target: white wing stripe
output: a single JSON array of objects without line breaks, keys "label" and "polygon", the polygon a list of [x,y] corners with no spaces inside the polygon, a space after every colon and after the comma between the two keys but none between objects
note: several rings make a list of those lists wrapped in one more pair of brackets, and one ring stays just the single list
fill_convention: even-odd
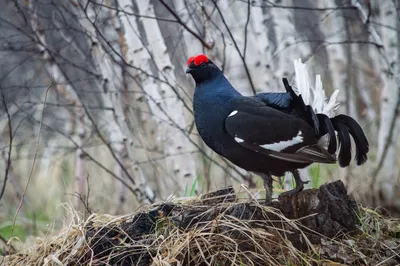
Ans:
[{"label": "white wing stripe", "polygon": [[239,112],[236,110],[235,110],[229,114],[228,117],[230,117],[235,115]]},{"label": "white wing stripe", "polygon": [[244,140],[240,138],[236,137],[235,138],[234,137],[235,141],[239,143],[244,142]]},{"label": "white wing stripe", "polygon": [[277,142],[277,143],[268,144],[260,145],[262,148],[279,152],[283,150],[288,147],[301,143],[303,140],[302,132],[300,130],[297,136],[296,136],[289,140]]}]

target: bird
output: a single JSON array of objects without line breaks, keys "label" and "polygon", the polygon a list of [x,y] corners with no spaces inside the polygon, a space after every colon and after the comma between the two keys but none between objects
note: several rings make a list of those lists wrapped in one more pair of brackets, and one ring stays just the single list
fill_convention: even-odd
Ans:
[{"label": "bird", "polygon": [[261,177],[266,191],[265,204],[272,203],[273,176],[281,176],[288,172],[292,172],[295,182],[295,188],[283,193],[291,196],[303,190],[306,182],[302,181],[298,170],[306,167],[313,163],[320,163],[333,164],[339,162],[340,167],[347,167],[351,161],[351,142],[350,135],[354,139],[356,152],[355,159],[358,166],[366,162],[369,149],[368,141],[360,125],[352,118],[343,114],[334,116],[334,111],[337,107],[336,98],[338,91],[333,93],[329,102],[326,101],[321,80],[317,75],[316,87],[312,90],[305,67],[299,60],[295,60],[295,67],[297,87],[290,86],[287,79],[283,77],[283,82],[286,92],[260,93],[253,96],[244,96],[235,89],[222,72],[204,53],[188,58],[186,73],[191,75],[195,83],[193,106],[195,125],[200,136],[208,147],[234,164]]}]

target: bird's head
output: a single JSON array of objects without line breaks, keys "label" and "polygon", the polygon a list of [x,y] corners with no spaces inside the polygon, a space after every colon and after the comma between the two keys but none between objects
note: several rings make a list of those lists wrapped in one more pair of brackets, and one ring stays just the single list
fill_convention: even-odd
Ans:
[{"label": "bird's head", "polygon": [[187,74],[191,74],[197,85],[198,84],[212,79],[216,76],[222,73],[216,65],[210,60],[209,60],[207,56],[203,54],[198,54],[200,55],[190,57],[187,63],[188,67],[186,71]]}]

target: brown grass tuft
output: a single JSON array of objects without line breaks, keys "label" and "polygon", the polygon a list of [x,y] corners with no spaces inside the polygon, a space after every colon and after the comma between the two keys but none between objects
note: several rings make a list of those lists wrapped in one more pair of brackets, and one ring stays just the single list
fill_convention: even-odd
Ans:
[{"label": "brown grass tuft", "polygon": [[[161,265],[280,265],[332,265],[333,262],[350,265],[395,265],[400,263],[400,220],[387,218],[372,210],[360,208],[359,213],[360,225],[355,233],[340,233],[334,238],[329,238],[319,235],[319,241],[314,241],[318,233],[307,230],[299,220],[291,220],[282,215],[280,211],[271,207],[263,206],[256,202],[222,202],[209,204],[199,199],[188,202],[180,201],[145,206],[133,215],[115,216],[94,214],[82,222],[74,211],[74,220],[56,236],[48,239],[37,239],[35,245],[3,259],[4,265]],[[314,235],[311,242],[310,234]]]}]

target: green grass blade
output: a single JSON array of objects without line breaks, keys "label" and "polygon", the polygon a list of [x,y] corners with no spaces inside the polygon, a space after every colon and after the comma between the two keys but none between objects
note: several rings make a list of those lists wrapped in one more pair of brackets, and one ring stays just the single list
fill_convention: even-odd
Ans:
[{"label": "green grass blade", "polygon": [[195,196],[198,179],[198,177],[197,175],[193,183],[191,188],[190,193],[189,195],[191,196]]}]

